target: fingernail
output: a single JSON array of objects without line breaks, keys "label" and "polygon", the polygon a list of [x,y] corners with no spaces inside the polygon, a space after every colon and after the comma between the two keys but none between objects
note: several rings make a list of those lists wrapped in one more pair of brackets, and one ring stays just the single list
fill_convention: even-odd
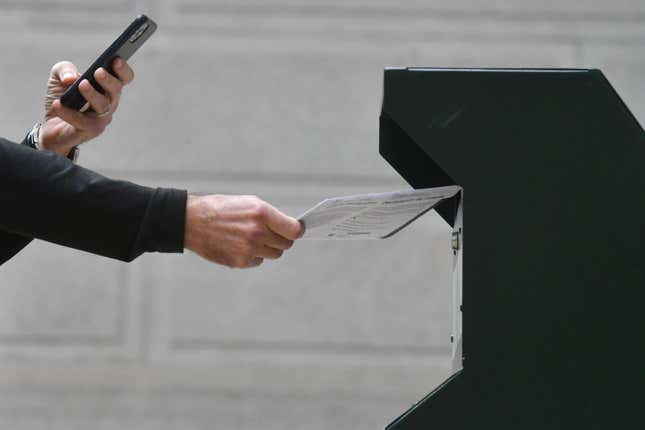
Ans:
[{"label": "fingernail", "polygon": [[123,60],[119,58],[117,59],[116,59],[114,63],[114,67],[117,68],[117,69],[122,67],[123,65]]},{"label": "fingernail", "polygon": [[66,80],[74,77],[74,74],[70,72],[64,72],[62,75],[62,80]]}]

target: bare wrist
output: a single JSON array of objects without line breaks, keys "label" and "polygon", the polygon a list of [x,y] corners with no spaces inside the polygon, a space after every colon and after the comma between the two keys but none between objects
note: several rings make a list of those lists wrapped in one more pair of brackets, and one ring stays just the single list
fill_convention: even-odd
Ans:
[{"label": "bare wrist", "polygon": [[39,149],[45,150],[51,152],[53,152],[68,158],[73,161],[75,160],[74,156],[78,150],[76,142],[65,143],[65,144],[58,142],[58,136],[52,132],[51,127],[45,122],[39,127],[38,134]]},{"label": "bare wrist", "polygon": [[196,232],[196,226],[199,218],[200,206],[201,200],[199,196],[191,195],[189,194],[187,198],[186,209],[185,234],[184,239],[184,249],[195,250],[198,235]]}]

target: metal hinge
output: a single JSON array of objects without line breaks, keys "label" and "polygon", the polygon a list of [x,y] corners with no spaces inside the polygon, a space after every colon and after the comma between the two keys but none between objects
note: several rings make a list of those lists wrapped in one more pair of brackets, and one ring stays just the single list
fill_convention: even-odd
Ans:
[{"label": "metal hinge", "polygon": [[461,245],[460,241],[461,233],[461,229],[458,230],[460,231],[453,231],[451,240],[453,252],[454,250],[455,252],[459,250]]}]

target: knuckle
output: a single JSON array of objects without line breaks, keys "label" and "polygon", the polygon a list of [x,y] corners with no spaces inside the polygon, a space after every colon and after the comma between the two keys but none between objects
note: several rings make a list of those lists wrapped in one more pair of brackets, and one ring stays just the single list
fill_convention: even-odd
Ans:
[{"label": "knuckle", "polygon": [[254,243],[260,242],[264,235],[264,230],[261,226],[256,224],[248,230],[247,235],[249,242]]},{"label": "knuckle", "polygon": [[269,210],[268,205],[264,202],[258,199],[254,209],[254,213],[257,219],[261,220],[265,220],[268,216],[269,214]]}]

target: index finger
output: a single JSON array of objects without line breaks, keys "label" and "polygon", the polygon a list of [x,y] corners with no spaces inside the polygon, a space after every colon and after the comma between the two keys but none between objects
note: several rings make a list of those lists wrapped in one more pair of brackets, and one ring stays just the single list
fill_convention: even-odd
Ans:
[{"label": "index finger", "polygon": [[267,219],[267,226],[274,232],[288,239],[293,240],[298,239],[303,232],[303,226],[298,220],[284,214],[272,206],[269,206],[270,208]]}]

